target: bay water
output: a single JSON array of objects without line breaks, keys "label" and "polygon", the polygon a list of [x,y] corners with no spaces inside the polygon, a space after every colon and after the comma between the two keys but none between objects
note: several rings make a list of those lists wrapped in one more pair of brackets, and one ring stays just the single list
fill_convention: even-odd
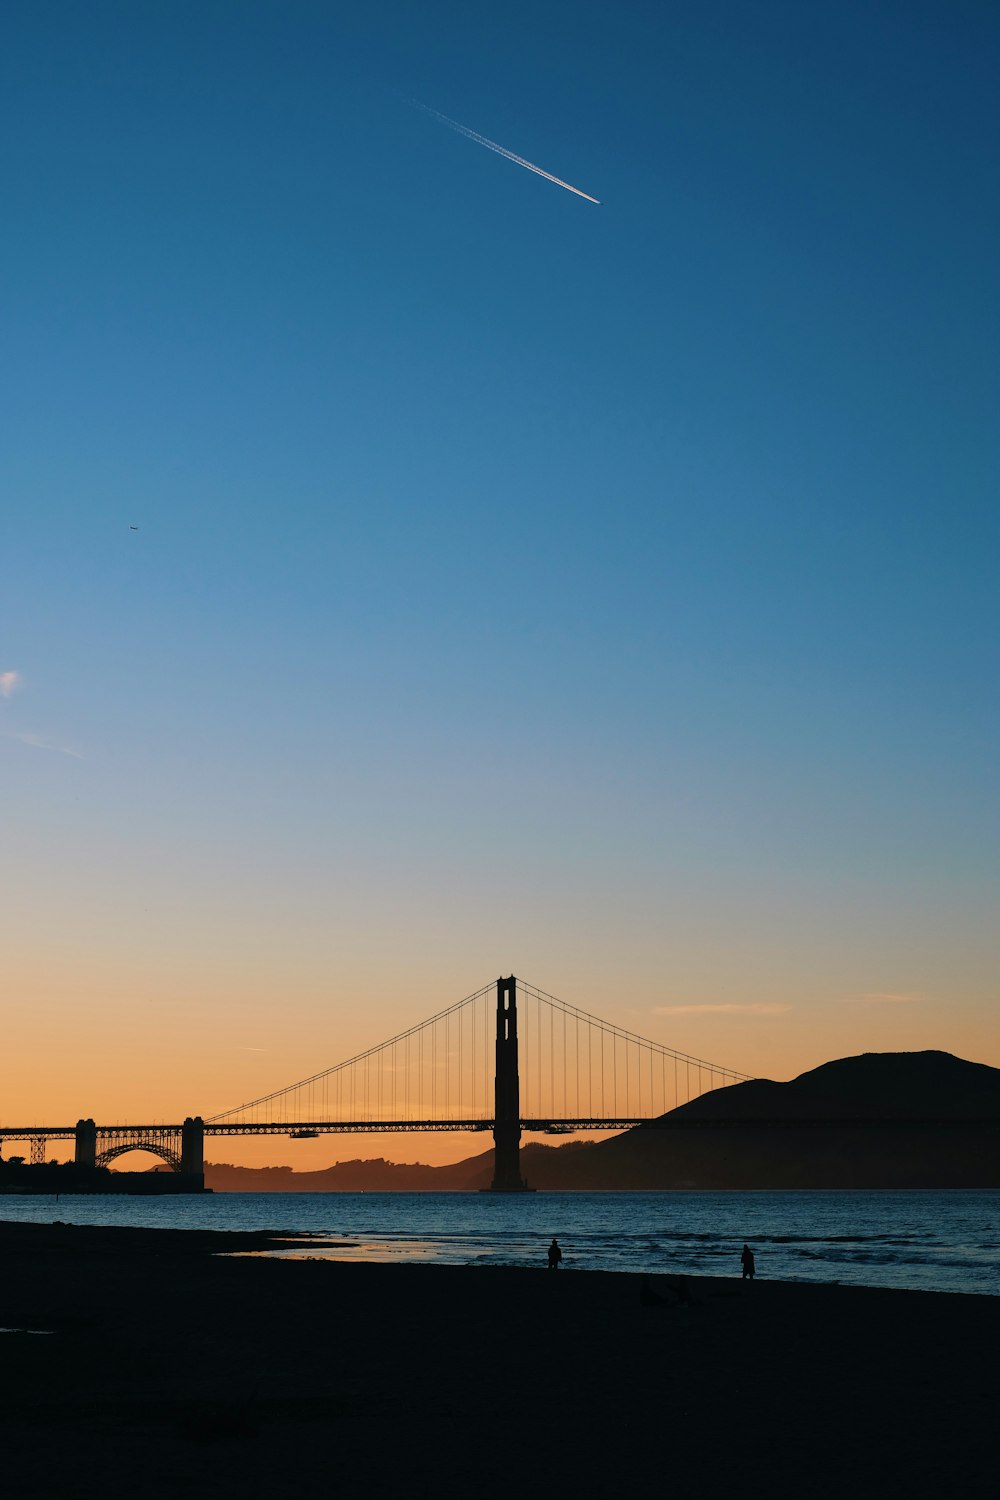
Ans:
[{"label": "bay water", "polygon": [[417,1261],[472,1265],[544,1266],[547,1243],[556,1235],[564,1251],[563,1269],[739,1276],[739,1253],[745,1241],[755,1250],[759,1278],[1000,1295],[1000,1191],[785,1191],[727,1192],[462,1194],[394,1193],[213,1194],[184,1196],[5,1196],[0,1199],[0,1220],[158,1228],[275,1231],[285,1236],[306,1236],[274,1253],[348,1260]]}]

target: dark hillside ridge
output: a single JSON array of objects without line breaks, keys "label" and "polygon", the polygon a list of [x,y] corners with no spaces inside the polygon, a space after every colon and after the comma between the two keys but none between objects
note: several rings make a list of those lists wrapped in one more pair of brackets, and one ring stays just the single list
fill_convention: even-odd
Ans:
[{"label": "dark hillside ridge", "polygon": [[466,1186],[471,1164],[463,1162],[443,1167],[435,1167],[420,1163],[395,1163],[377,1158],[342,1161],[327,1168],[309,1172],[295,1171],[289,1166],[255,1168],[234,1166],[226,1163],[205,1163],[206,1183],[217,1191],[256,1192],[426,1192],[463,1190]]},{"label": "dark hillside ridge", "polygon": [[711,1092],[646,1125],[587,1148],[586,1157],[546,1164],[547,1186],[633,1190],[677,1189],[890,1188],[1000,1188],[1000,1070],[929,1050],[917,1053],[864,1054],[827,1063],[785,1084],[759,1079]]},{"label": "dark hillside ridge", "polygon": [[[327,1168],[310,1172],[297,1172],[287,1166],[264,1168],[242,1167],[224,1163],[205,1163],[206,1184],[217,1192],[445,1192],[477,1191],[490,1185],[493,1177],[493,1153],[491,1149],[476,1156],[438,1167],[420,1163],[389,1163],[382,1158],[341,1161]],[[522,1147],[522,1170],[528,1174],[545,1175],[540,1164],[558,1156],[562,1161],[590,1148],[584,1142],[570,1142],[558,1147],[529,1142]]]},{"label": "dark hillside ridge", "polygon": [[1000,1069],[966,1061],[940,1050],[909,1053],[868,1053],[828,1062],[785,1083],[757,1079],[710,1092],[670,1113],[679,1119],[814,1120],[969,1120],[1000,1116]]}]

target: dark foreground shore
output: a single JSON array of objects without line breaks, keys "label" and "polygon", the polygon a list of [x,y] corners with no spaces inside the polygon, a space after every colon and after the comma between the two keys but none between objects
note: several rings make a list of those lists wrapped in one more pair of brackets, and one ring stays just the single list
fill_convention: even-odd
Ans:
[{"label": "dark foreground shore", "polygon": [[991,1492],[995,1476],[1000,1298],[708,1279],[677,1283],[609,1273],[475,1268],[219,1258],[218,1251],[265,1249],[269,1236],[0,1224],[0,1326],[52,1332],[0,1334],[0,1480],[4,1497],[378,1496],[557,1497],[681,1491],[686,1496],[948,1496]]}]

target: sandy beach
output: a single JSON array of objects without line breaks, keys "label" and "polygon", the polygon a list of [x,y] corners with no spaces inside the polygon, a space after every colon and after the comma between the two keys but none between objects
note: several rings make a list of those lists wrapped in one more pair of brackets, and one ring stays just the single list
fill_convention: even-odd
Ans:
[{"label": "sandy beach", "polygon": [[0,1433],[5,1496],[291,1496],[307,1492],[476,1496],[625,1493],[652,1485],[701,1495],[950,1495],[985,1491],[994,1469],[1000,1298],[714,1279],[673,1282],[593,1272],[357,1264],[219,1254],[268,1248],[266,1236],[0,1223],[0,1327],[47,1331],[0,1334]]}]

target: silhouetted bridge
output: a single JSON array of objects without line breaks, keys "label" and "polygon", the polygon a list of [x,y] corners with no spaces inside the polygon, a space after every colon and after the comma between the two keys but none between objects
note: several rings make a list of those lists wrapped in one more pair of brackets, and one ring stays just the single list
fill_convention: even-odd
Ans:
[{"label": "silhouetted bridge", "polygon": [[138,1149],[162,1158],[174,1171],[203,1179],[205,1137],[280,1135],[301,1139],[323,1135],[445,1131],[492,1132],[495,1146],[494,1191],[518,1191],[526,1188],[518,1169],[521,1131],[563,1135],[583,1130],[621,1130],[655,1121],[669,1128],[701,1125],[695,1120],[658,1121],[660,1116],[706,1091],[743,1080],[748,1076],[656,1043],[589,1014],[521,981],[520,1036],[517,980],[512,976],[496,981],[399,1035],[320,1073],[216,1115],[188,1117],[181,1123],[99,1125],[91,1118],[67,1126],[0,1126],[0,1139],[30,1141],[31,1162],[45,1162],[50,1140],[73,1139],[75,1160],[81,1166],[105,1165]]}]

